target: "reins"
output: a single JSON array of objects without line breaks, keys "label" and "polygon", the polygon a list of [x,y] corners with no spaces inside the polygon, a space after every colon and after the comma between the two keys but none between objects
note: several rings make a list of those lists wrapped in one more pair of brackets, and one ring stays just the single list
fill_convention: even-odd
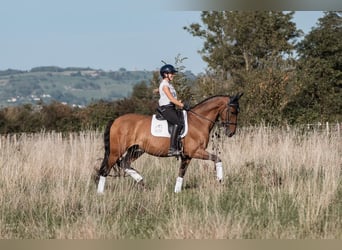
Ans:
[{"label": "reins", "polygon": [[192,110],[189,110],[189,112],[190,112],[201,118],[210,122],[214,124],[216,124],[216,121],[213,121],[204,116],[197,113]]},{"label": "reins", "polygon": [[[214,120],[209,119],[206,117],[193,111],[194,110],[189,110],[189,112],[190,112],[201,118],[210,122],[215,125],[215,124],[219,122],[216,121],[212,121]],[[237,125],[237,123],[233,123],[229,121],[229,112],[227,107],[227,121],[220,121],[221,125],[225,126],[230,125]],[[228,106],[234,106],[234,104],[228,104]],[[219,112],[221,113],[224,111]]]}]

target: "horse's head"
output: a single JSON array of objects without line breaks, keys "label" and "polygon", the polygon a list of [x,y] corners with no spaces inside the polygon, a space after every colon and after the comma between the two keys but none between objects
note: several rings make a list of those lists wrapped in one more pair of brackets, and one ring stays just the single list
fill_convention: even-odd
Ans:
[{"label": "horse's head", "polygon": [[221,116],[222,124],[225,128],[225,133],[228,137],[232,137],[235,134],[237,125],[237,119],[239,111],[239,100],[243,93],[241,93],[231,97],[230,98],[229,102],[227,103],[227,107],[221,112]]}]

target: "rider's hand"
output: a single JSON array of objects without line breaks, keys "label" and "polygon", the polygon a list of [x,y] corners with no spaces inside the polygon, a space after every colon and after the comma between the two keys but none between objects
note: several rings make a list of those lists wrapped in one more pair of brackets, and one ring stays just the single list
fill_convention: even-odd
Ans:
[{"label": "rider's hand", "polygon": [[184,102],[183,105],[183,109],[187,111],[191,110],[190,109],[190,106],[188,102]]}]

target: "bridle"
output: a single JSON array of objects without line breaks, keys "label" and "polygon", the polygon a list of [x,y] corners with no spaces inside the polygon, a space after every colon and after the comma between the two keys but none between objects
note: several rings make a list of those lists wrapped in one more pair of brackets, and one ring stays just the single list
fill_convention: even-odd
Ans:
[{"label": "bridle", "polygon": [[[223,112],[226,112],[226,117],[225,121],[220,121],[220,127],[224,127],[225,131],[225,134],[230,137],[234,135],[237,125],[237,116],[240,110],[239,109],[239,105],[238,101],[243,94],[244,93],[239,93],[232,97],[230,97],[229,102],[228,102],[226,107],[221,111],[220,111],[219,115],[222,119],[223,115],[222,117]],[[217,116],[215,121],[214,121],[203,116],[195,112],[190,110],[190,112],[191,112],[197,116],[212,123],[213,126],[218,123],[218,116]],[[231,115],[235,115],[236,117],[236,121],[231,123],[230,118],[231,120]],[[232,132],[230,129],[230,125],[236,126],[234,127]],[[234,108],[232,112],[231,109]]]},{"label": "bridle", "polygon": [[[220,122],[211,120],[204,116],[197,113],[192,110],[190,110],[188,111],[194,114],[202,119],[206,120],[210,122],[215,125],[215,124],[220,123],[221,126],[226,127],[230,125],[234,125],[237,126],[237,122],[230,122],[230,114],[237,115],[239,112],[239,108],[238,103],[231,103],[231,102],[227,104],[227,108],[226,108],[220,112],[220,116],[222,117],[222,113],[226,110],[226,117],[227,117],[226,121],[222,121]],[[228,110],[232,107],[236,107],[236,111],[235,112],[231,112]]]},{"label": "bridle", "polygon": [[[236,103],[228,103],[226,110],[225,108],[226,112],[226,117],[227,117],[226,121],[223,121],[221,122],[222,126],[226,127],[230,125],[234,125],[237,126],[237,122],[230,122],[230,114],[237,115],[238,115],[239,111],[239,105]],[[230,112],[229,110],[231,107],[235,107],[236,111],[234,112]],[[222,114],[223,110],[221,113]]]}]

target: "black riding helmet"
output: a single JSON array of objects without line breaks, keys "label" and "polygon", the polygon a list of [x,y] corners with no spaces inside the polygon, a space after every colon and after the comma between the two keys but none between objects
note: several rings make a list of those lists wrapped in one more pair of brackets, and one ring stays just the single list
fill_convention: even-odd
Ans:
[{"label": "black riding helmet", "polygon": [[167,64],[166,64],[160,68],[160,74],[162,78],[164,78],[164,74],[167,73],[171,73],[173,74],[178,72],[173,65]]}]

